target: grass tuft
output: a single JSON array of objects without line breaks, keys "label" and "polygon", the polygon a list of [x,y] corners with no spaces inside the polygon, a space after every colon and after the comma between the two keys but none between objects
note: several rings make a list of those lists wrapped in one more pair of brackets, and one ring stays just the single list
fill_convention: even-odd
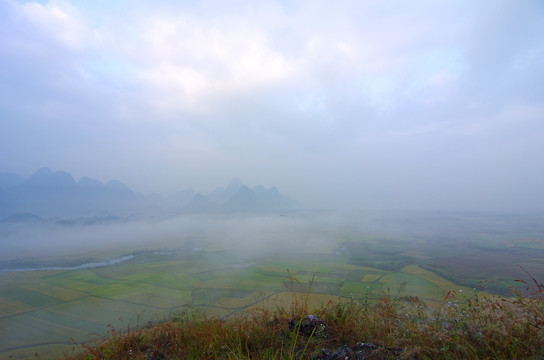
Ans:
[{"label": "grass tuft", "polygon": [[[523,282],[527,289],[514,290],[512,298],[484,295],[467,296],[461,291],[449,291],[438,310],[430,310],[418,297],[396,297],[387,291],[374,303],[369,303],[368,297],[347,299],[332,298],[325,306],[317,309],[309,308],[313,280],[309,283],[303,302],[296,296],[288,309],[280,308],[273,311],[263,309],[228,319],[224,319],[188,312],[179,314],[171,321],[144,325],[140,327],[127,327],[123,332],[111,327],[108,335],[82,345],[79,352],[64,358],[73,360],[115,359],[325,359],[324,354],[348,347],[366,349],[366,358],[373,359],[539,359],[544,357],[544,285],[531,278],[532,282]],[[303,329],[303,324],[310,314],[314,314],[313,330]],[[292,284],[296,285],[297,280],[292,277]]]}]

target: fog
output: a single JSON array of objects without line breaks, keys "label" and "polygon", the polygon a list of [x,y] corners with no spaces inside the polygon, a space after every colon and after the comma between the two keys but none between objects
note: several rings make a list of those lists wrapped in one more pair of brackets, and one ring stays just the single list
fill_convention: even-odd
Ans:
[{"label": "fog", "polygon": [[0,223],[0,235],[2,250],[0,261],[3,269],[27,267],[75,265],[143,252],[163,251],[187,253],[200,252],[201,260],[206,261],[206,254],[212,254],[214,263],[218,261],[213,254],[221,253],[221,259],[228,263],[235,260],[245,262],[277,257],[296,258],[305,254],[316,255],[334,255],[342,244],[353,242],[400,241],[412,247],[419,240],[431,241],[434,245],[461,246],[468,244],[502,244],[512,240],[528,238],[541,239],[544,229],[543,216],[532,214],[433,212],[407,212],[290,210],[282,213],[258,213],[184,214],[163,218],[121,219],[104,224],[60,224],[54,219],[44,220],[40,222]]},{"label": "fog", "polygon": [[[43,263],[54,265],[61,265],[69,259],[79,263],[89,260],[106,260],[115,256],[128,255],[136,251],[191,251],[202,249],[213,252],[219,250],[228,252],[227,256],[250,260],[266,256],[296,253],[330,253],[337,244],[337,240],[344,229],[349,230],[349,219],[341,219],[328,213],[309,213],[301,211],[287,215],[269,214],[251,214],[181,215],[165,219],[126,220],[108,224],[90,225],[60,225],[54,222],[47,222],[39,224],[4,224],[0,226],[2,246],[1,262],[18,259],[34,260],[37,265]],[[186,242],[192,242],[191,246],[187,250]]]}]

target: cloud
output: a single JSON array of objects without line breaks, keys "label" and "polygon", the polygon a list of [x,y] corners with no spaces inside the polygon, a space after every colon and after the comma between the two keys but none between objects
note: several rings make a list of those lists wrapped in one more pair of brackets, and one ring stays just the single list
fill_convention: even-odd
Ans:
[{"label": "cloud", "polygon": [[183,105],[190,106],[201,99],[225,92],[240,91],[251,91],[252,88],[282,81],[296,68],[296,64],[291,63],[281,54],[275,51],[267,43],[266,37],[255,28],[232,25],[218,28],[212,23],[200,22],[190,18],[177,17],[173,20],[153,18],[145,26],[140,45],[143,52],[151,57],[145,60],[137,75],[151,87],[157,89],[162,96],[159,102],[171,110]]},{"label": "cloud", "polygon": [[20,8],[22,14],[28,23],[34,25],[37,31],[42,33],[47,38],[60,44],[65,47],[78,49],[85,45],[86,30],[79,17],[77,10],[67,2],[57,1],[43,5],[33,2],[23,4]]},{"label": "cloud", "polygon": [[[541,188],[528,180],[540,174],[534,165],[544,151],[538,137],[541,131],[544,44],[543,5],[537,1],[508,2],[433,1],[337,2],[333,5],[324,1],[266,1],[138,2],[5,1],[0,1],[0,96],[0,143],[1,152],[18,154],[2,161],[6,170],[27,174],[44,165],[104,179],[115,177],[142,191],[173,192],[187,186],[204,192],[236,175],[257,182],[279,185],[283,192],[304,194],[302,200],[314,204],[367,204],[393,208],[397,197],[399,206],[444,207],[457,201],[451,190],[489,191],[483,179],[504,179],[502,188],[511,188],[505,168],[510,167],[523,174],[517,183],[535,191]],[[451,176],[467,179],[465,187],[457,186]],[[497,186],[495,196],[506,198]],[[328,193],[327,200],[312,194]],[[436,189],[432,196],[425,189]]]}]

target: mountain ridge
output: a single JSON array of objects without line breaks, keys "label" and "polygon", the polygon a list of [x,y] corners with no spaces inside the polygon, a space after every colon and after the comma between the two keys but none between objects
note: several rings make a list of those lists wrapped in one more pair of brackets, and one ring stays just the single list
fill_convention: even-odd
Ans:
[{"label": "mountain ridge", "polygon": [[188,213],[225,212],[277,211],[293,208],[297,204],[295,200],[280,193],[276,186],[268,188],[258,184],[252,188],[244,184],[238,176],[230,180],[226,187],[219,187],[207,194],[200,194],[190,189],[182,190],[166,197],[155,194],[144,195],[133,191],[129,186],[115,179],[104,182],[85,176],[76,181],[70,173],[62,170],[53,171],[47,167],[42,167],[27,178],[13,173],[0,173],[0,219],[19,214],[34,214],[41,217],[58,217],[93,216],[97,214],[109,213],[119,216],[146,215]]}]

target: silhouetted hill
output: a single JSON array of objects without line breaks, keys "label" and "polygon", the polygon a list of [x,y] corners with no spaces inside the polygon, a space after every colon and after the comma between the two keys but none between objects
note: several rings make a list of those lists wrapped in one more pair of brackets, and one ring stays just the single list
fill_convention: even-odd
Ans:
[{"label": "silhouetted hill", "polygon": [[16,174],[6,173],[0,174],[0,219],[16,214],[35,214],[42,217],[64,217],[69,222],[77,216],[90,217],[106,213],[116,216],[172,214],[183,212],[199,213],[208,212],[222,212],[283,210],[294,206],[296,202],[280,193],[276,187],[267,189],[259,184],[251,189],[238,178],[232,179],[225,188],[218,188],[207,195],[196,194],[193,190],[184,190],[166,198],[156,194],[146,196],[134,192],[126,185],[116,180],[111,180],[105,184],[95,179],[84,177],[77,181],[67,171],[54,171],[44,166],[26,179]]},{"label": "silhouetted hill", "polygon": [[133,193],[131,189],[126,185],[116,180],[110,180],[105,186],[109,191],[119,193],[131,194]]},{"label": "silhouetted hill", "polygon": [[280,209],[285,209],[295,207],[298,203],[293,199],[280,193],[278,189],[275,186],[270,188],[263,194],[261,196],[264,202],[268,208]]},{"label": "silhouetted hill", "polygon": [[60,171],[52,172],[48,167],[43,167],[34,173],[34,174],[21,184],[25,189],[34,191],[37,190],[59,191],[66,192],[75,189],[76,183],[73,177],[68,173],[64,171]]},{"label": "silhouetted hill", "polygon": [[239,188],[237,192],[232,196],[223,204],[222,209],[228,211],[250,211],[261,210],[264,205],[261,200],[259,196],[247,186],[244,185]]},{"label": "silhouetted hill", "polygon": [[210,212],[217,210],[217,205],[212,202],[208,196],[204,196],[200,194],[196,194],[191,200],[191,201],[182,208],[183,212],[195,213]]},{"label": "silhouetted hill", "polygon": [[206,196],[199,194],[195,195],[183,208],[183,212],[199,213],[208,212],[249,212],[286,210],[295,206],[296,201],[280,193],[276,187],[267,189],[259,184],[251,189],[247,186],[238,178],[235,178],[229,182],[226,188],[217,188]]},{"label": "silhouetted hill", "polygon": [[211,192],[208,196],[210,200],[218,205],[222,205],[223,204],[236,194],[237,191],[243,186],[243,182],[238,178],[233,178],[229,183],[226,188],[221,188],[223,187],[218,188]]},{"label": "silhouetted hill", "polygon": [[88,191],[93,190],[99,191],[103,189],[104,189],[105,185],[101,182],[97,180],[86,177],[82,177],[77,183],[78,188],[83,189]]},{"label": "silhouetted hill", "polygon": [[126,185],[114,180],[104,184],[97,180],[85,177],[76,183],[73,177],[67,171],[54,171],[44,166],[27,179],[9,174],[0,174],[0,179],[6,186],[0,194],[0,216],[6,217],[17,213],[31,213],[43,216],[87,216],[109,211],[119,214],[130,214],[144,205],[138,203],[138,195],[133,192]]},{"label": "silhouetted hill", "polygon": [[258,196],[262,196],[266,193],[267,189],[263,186],[261,185],[257,185],[252,188],[253,192],[255,192]]}]

